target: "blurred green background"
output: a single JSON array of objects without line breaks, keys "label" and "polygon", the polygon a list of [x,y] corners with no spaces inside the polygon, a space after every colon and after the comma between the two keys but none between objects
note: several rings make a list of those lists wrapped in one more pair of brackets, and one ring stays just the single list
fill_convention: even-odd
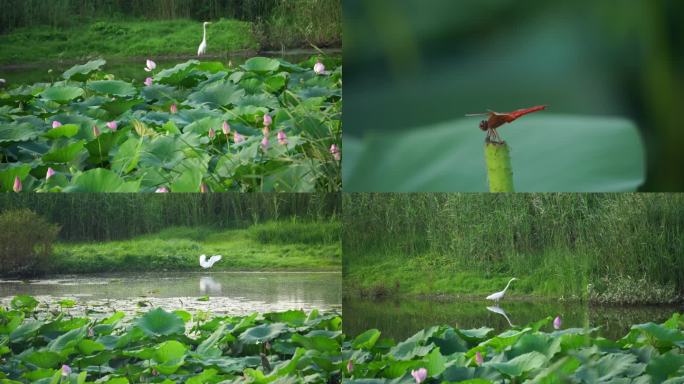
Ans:
[{"label": "blurred green background", "polygon": [[[515,151],[514,130],[525,131],[527,122],[543,116],[576,116],[582,118],[618,118],[626,121],[623,133],[616,133],[617,140],[607,140],[605,145],[614,147],[605,162],[634,164],[640,160],[640,145],[616,143],[636,124],[646,152],[646,179],[640,191],[684,191],[684,126],[679,115],[684,103],[684,2],[676,0],[587,1],[490,0],[344,0],[343,5],[343,36],[345,71],[345,146],[344,150],[345,190],[364,191],[364,182],[371,186],[368,190],[384,190],[399,183],[371,183],[359,173],[373,172],[375,177],[417,179],[423,165],[449,161],[439,151],[450,151],[448,142],[435,149],[421,148],[421,138],[427,139],[435,132],[454,121],[454,147],[458,146],[458,131],[467,129],[461,121],[465,113],[482,112],[489,108],[502,112],[542,104],[552,106],[548,111],[527,117],[499,130]],[[383,142],[412,135],[413,146],[397,145],[390,148],[406,150],[391,153],[383,152]],[[481,165],[454,163],[431,169],[433,178],[449,178],[448,168],[477,167]],[[596,139],[584,132],[563,149],[569,157],[582,145]],[[449,190],[448,186],[416,182],[416,190]],[[484,136],[477,128],[479,119],[473,119],[469,134]],[[585,159],[579,151],[574,160],[580,165]],[[514,173],[525,165],[517,166],[514,152]],[[481,147],[472,156],[483,157]],[[416,167],[406,167],[412,160]]]}]

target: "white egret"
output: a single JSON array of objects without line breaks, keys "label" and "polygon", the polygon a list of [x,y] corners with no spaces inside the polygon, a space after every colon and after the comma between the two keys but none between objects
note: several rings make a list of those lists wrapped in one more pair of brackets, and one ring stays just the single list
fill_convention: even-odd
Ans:
[{"label": "white egret", "polygon": [[199,257],[200,266],[205,269],[210,268],[217,262],[221,260],[222,256],[220,255],[215,255],[210,257],[208,261],[206,258],[206,254],[205,256],[204,254]]},{"label": "white egret", "polygon": [[207,48],[206,33],[206,29],[207,25],[212,24],[209,22],[204,22],[203,25],[204,32],[203,35],[203,39],[198,49],[197,55],[200,56],[204,55],[206,52]]},{"label": "white egret", "polygon": [[492,300],[496,302],[499,302],[503,297],[506,291],[509,287],[512,281],[517,280],[519,279],[515,278],[515,277],[510,280],[506,286],[503,291],[497,292],[490,295],[485,298],[488,300]]}]

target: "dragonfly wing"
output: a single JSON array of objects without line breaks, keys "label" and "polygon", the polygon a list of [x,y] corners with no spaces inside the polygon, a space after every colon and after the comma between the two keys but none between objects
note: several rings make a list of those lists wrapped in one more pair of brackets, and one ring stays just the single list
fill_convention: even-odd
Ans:
[{"label": "dragonfly wing", "polygon": [[492,115],[492,112],[488,112],[484,113],[468,114],[464,115],[467,117],[483,116],[487,116]]}]

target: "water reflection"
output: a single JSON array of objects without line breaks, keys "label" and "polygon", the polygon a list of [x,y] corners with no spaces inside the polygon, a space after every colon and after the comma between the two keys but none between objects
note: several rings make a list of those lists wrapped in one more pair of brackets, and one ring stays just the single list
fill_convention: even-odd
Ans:
[{"label": "water reflection", "polygon": [[[443,324],[465,329],[485,327],[493,328],[497,332],[502,332],[514,326],[522,326],[549,317],[561,316],[563,320],[563,328],[578,327],[599,327],[599,333],[607,338],[616,339],[626,335],[632,325],[651,321],[662,322],[668,319],[674,312],[684,312],[684,306],[590,306],[580,303],[552,301],[533,302],[507,301],[503,307],[497,306],[488,307],[483,301],[464,302],[404,299],[377,301],[354,298],[345,298],[343,302],[344,308],[344,330],[352,337],[370,328],[376,328],[382,331],[384,336],[396,339],[404,339],[429,326]],[[545,331],[553,331],[550,323]]]},{"label": "water reflection", "polygon": [[213,277],[209,276],[201,276],[199,283],[200,293],[204,295],[208,295],[210,294],[215,295],[219,295],[222,291],[222,287],[220,283],[216,281]]},{"label": "water reflection", "polygon": [[[198,309],[217,313],[246,314],[255,311],[280,311],[293,309],[341,310],[341,273],[298,273],[288,272],[266,273],[232,272],[180,273],[118,274],[86,276],[56,276],[51,278],[21,281],[17,280],[0,280],[0,305],[6,305],[11,297],[21,294],[34,295],[46,304],[62,298],[76,298],[81,307],[94,306],[134,312],[143,306],[159,306],[168,310],[179,309],[193,310]],[[209,296],[209,300],[197,300],[204,296]]]},{"label": "water reflection", "polygon": [[491,312],[496,313],[501,315],[506,319],[510,326],[510,327],[514,327],[514,326],[511,322],[505,311],[497,305],[495,306],[488,306],[485,308]]}]

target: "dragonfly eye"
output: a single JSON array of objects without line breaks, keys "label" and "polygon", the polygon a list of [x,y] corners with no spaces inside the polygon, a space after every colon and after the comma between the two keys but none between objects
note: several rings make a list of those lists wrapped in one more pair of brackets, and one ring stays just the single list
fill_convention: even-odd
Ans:
[{"label": "dragonfly eye", "polygon": [[488,130],[488,124],[487,120],[482,120],[479,125],[480,129],[484,131]]}]

